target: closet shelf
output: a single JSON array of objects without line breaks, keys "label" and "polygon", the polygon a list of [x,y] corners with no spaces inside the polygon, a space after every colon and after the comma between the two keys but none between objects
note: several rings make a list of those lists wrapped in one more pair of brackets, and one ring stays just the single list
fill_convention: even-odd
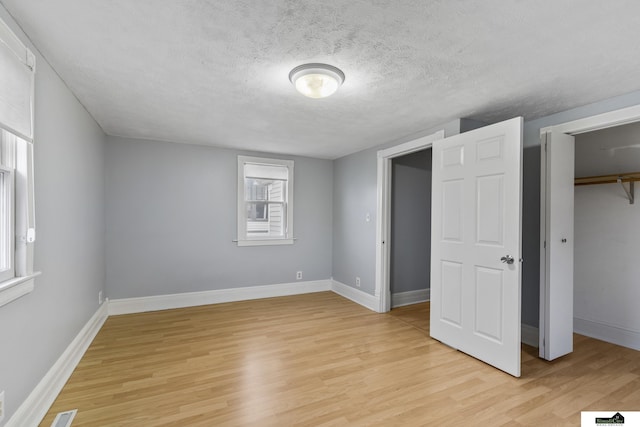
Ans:
[{"label": "closet shelf", "polygon": [[623,182],[629,182],[640,181],[640,172],[635,172],[631,173],[627,173],[611,175],[594,176],[588,177],[579,178],[575,178],[575,185],[577,186],[581,185],[604,184],[613,183],[617,183],[619,179]]},{"label": "closet shelf", "polygon": [[[634,188],[634,184],[636,181],[640,181],[640,172],[635,172],[631,173],[627,173],[614,175],[592,176],[592,177],[575,178],[574,182],[575,186],[598,184],[620,183],[627,196],[630,204],[634,204],[635,193]],[[623,183],[629,183],[629,188],[627,188]]]}]

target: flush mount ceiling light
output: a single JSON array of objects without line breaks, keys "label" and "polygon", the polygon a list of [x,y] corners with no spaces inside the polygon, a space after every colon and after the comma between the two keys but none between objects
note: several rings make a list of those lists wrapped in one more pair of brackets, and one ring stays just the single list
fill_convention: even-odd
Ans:
[{"label": "flush mount ceiling light", "polygon": [[323,98],[331,95],[341,86],[344,81],[345,77],[344,73],[339,69],[330,65],[317,63],[311,63],[297,66],[289,73],[289,78],[296,88],[297,91],[306,96],[312,98]]}]

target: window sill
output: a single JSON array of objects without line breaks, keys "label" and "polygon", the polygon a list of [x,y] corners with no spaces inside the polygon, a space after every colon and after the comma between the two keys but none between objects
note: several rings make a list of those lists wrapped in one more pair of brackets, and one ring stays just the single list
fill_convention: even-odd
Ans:
[{"label": "window sill", "polygon": [[237,243],[238,246],[261,246],[282,245],[289,245],[293,244],[295,239],[257,239],[255,240],[238,240]]},{"label": "window sill", "polygon": [[26,276],[13,278],[0,283],[0,306],[5,305],[33,291],[34,287],[34,278],[40,275],[40,272],[36,272]]}]

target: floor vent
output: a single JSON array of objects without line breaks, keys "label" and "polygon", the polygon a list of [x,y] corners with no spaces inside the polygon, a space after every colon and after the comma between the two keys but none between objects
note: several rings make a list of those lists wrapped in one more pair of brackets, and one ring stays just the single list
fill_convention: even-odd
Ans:
[{"label": "floor vent", "polygon": [[58,413],[56,417],[50,427],[70,427],[73,420],[77,412],[77,409]]}]

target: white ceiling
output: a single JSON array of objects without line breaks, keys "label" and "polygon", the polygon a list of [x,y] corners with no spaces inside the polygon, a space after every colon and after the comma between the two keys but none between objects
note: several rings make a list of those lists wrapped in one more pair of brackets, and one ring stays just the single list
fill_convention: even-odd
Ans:
[{"label": "white ceiling", "polygon": [[[267,2],[245,0],[0,0],[107,134],[330,158],[334,158],[410,135],[462,116],[490,123],[518,115],[531,119],[640,89],[640,3],[636,0],[488,0],[482,1],[430,0],[274,0]],[[346,82],[333,97],[319,100],[309,99],[298,94],[287,79],[291,68],[306,62],[326,62],[344,70]]]}]

